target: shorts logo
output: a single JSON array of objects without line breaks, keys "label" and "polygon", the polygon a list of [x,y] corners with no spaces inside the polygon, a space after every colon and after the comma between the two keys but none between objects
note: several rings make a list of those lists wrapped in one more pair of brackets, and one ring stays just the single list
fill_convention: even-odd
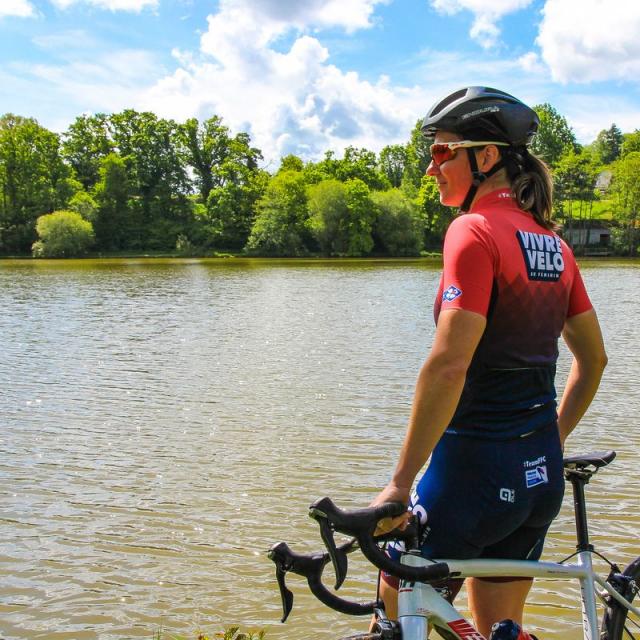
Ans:
[{"label": "shorts logo", "polygon": [[450,285],[444,292],[442,298],[443,301],[451,302],[462,294],[462,291],[453,285]]},{"label": "shorts logo", "polygon": [[540,233],[536,233],[519,230],[516,235],[520,245],[530,280],[554,282],[558,280],[564,270],[564,262],[562,254],[562,246],[558,236]]},{"label": "shorts logo", "polygon": [[527,488],[531,488],[536,486],[542,484],[548,483],[548,476],[547,469],[546,465],[540,465],[525,471],[526,484]]},{"label": "shorts logo", "polygon": [[515,492],[513,489],[505,488],[501,488],[499,494],[500,500],[511,503],[515,503]]}]

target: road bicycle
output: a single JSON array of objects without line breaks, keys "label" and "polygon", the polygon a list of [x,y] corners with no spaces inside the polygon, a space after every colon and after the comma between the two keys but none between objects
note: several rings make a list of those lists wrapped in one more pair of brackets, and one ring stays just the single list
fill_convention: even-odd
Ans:
[{"label": "road bicycle", "polygon": [[[284,582],[286,573],[291,572],[305,577],[313,594],[326,605],[342,613],[353,615],[376,615],[370,632],[348,637],[352,640],[425,640],[433,629],[445,640],[486,640],[448,600],[443,581],[453,578],[505,576],[578,580],[580,584],[584,640],[620,640],[640,637],[640,609],[632,604],[640,588],[640,556],[623,570],[594,548],[589,539],[585,493],[585,487],[596,472],[614,460],[615,451],[607,451],[567,457],[564,461],[564,476],[572,486],[576,528],[576,552],[560,562],[480,559],[476,560],[434,560],[422,557],[418,550],[418,533],[415,525],[377,537],[373,534],[380,519],[399,516],[406,508],[402,503],[390,503],[358,510],[341,510],[327,497],[310,505],[309,515],[319,523],[321,537],[328,551],[311,554],[295,554],[284,541],[274,545],[269,552],[269,557],[276,565],[276,576],[283,604],[283,623],[293,607],[293,595]],[[399,578],[398,622],[387,619],[381,599],[364,604],[344,599],[335,594],[343,583],[348,571],[347,555],[358,548],[375,567]],[[406,549],[399,562],[391,560],[380,545],[401,539]],[[322,583],[323,568],[330,562],[333,566],[336,578],[333,592]],[[610,570],[605,579],[594,572],[593,556],[605,561]],[[334,538],[335,532],[353,537],[338,547]],[[602,620],[598,620],[598,601],[603,605]]]}]

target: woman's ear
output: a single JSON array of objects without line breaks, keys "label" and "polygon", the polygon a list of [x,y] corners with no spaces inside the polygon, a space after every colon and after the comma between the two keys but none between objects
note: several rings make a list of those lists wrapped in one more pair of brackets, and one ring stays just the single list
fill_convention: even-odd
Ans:
[{"label": "woman's ear", "polygon": [[478,160],[478,166],[480,172],[487,173],[500,159],[500,153],[497,146],[492,144],[490,144],[481,149]]}]

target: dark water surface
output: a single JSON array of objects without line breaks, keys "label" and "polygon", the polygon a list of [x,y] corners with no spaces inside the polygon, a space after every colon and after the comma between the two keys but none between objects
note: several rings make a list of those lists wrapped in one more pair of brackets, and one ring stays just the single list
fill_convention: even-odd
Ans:
[{"label": "dark water surface", "polygon": [[[159,629],[193,638],[199,628],[211,634],[235,622],[248,629],[266,628],[268,639],[336,637],[362,628],[364,623],[327,610],[310,596],[299,577],[288,578],[296,602],[289,623],[279,625],[280,604],[267,548],[284,538],[298,551],[320,550],[321,542],[306,507],[314,498],[329,494],[345,507],[364,506],[387,480],[404,433],[415,377],[433,336],[432,305],[440,267],[436,262],[193,260],[122,260],[114,261],[0,261],[0,531],[0,638],[94,639],[151,638]],[[594,544],[622,563],[640,555],[639,471],[640,360],[637,347],[640,312],[640,263],[584,262],[584,277],[603,324],[610,361],[597,401],[567,446],[571,453],[615,447],[619,458],[588,486]],[[545,638],[581,638],[576,586],[538,582],[528,610],[531,628]],[[545,558],[558,560],[574,550],[571,504],[569,498],[549,537]],[[370,600],[375,576],[363,562],[355,561],[344,594]],[[559,382],[566,376],[569,359],[564,349],[559,364]]]}]

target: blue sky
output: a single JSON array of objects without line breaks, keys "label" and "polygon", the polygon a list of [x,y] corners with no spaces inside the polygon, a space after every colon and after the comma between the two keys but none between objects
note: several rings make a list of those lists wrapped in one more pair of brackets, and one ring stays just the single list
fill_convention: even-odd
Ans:
[{"label": "blue sky", "polygon": [[249,131],[255,144],[264,151],[266,167],[277,167],[279,157],[289,152],[315,159],[331,148],[339,153],[349,144],[378,150],[387,144],[406,141],[415,122],[438,99],[463,85],[484,84],[507,90],[531,104],[549,102],[566,117],[581,142],[587,143],[614,122],[625,132],[640,128],[640,2],[633,0],[167,0],[0,0],[0,111],[35,117],[43,126],[61,132],[81,113],[112,112],[128,108],[147,110],[181,121],[193,116],[203,119],[218,114],[233,131]]}]

